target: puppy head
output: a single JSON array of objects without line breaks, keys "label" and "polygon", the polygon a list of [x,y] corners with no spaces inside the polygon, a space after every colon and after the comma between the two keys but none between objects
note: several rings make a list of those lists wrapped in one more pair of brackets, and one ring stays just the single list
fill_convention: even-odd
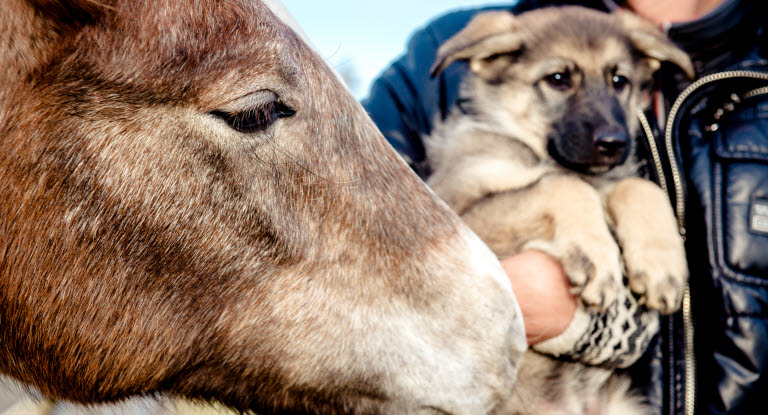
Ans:
[{"label": "puppy head", "polygon": [[465,85],[477,111],[505,131],[501,131],[524,142],[542,157],[550,156],[563,165],[583,173],[601,173],[625,162],[632,150],[632,138],[639,127],[635,114],[647,104],[647,94],[654,75],[664,61],[679,67],[689,77],[693,76],[692,64],[686,54],[669,41],[655,26],[628,12],[609,14],[581,7],[540,8],[517,16],[504,12],[490,12],[479,14],[463,29],[441,47],[432,70],[433,77],[454,61],[467,61],[470,71],[475,75]]}]

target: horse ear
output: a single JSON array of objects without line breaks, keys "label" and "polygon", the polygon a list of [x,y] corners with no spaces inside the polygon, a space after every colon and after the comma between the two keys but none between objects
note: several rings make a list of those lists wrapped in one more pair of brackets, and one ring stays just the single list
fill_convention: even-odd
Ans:
[{"label": "horse ear", "polygon": [[115,0],[28,0],[29,3],[39,11],[42,15],[55,22],[60,26],[64,26],[81,23],[86,23],[96,19],[115,7]]},{"label": "horse ear", "polygon": [[449,39],[438,49],[436,60],[430,71],[431,76],[435,77],[454,61],[461,60],[471,60],[470,67],[474,72],[481,72],[483,61],[493,56],[510,53],[515,53],[523,48],[523,34],[519,22],[511,13],[502,11],[480,13],[472,19],[465,28]]},{"label": "horse ear", "polygon": [[623,27],[632,45],[637,51],[650,58],[656,61],[655,66],[657,70],[660,62],[670,62],[677,66],[692,80],[695,76],[695,71],[689,56],[681,49],[673,43],[652,23],[630,12],[623,10],[617,13]]}]

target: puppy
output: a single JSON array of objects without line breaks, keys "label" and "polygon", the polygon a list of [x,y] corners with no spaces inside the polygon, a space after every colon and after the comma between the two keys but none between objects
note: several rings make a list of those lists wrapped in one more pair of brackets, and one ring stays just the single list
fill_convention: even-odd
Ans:
[{"label": "puppy", "polygon": [[[507,12],[488,12],[480,14],[440,48],[432,72],[435,76],[453,61],[468,61],[469,72],[461,87],[466,104],[438,123],[424,142],[433,173],[426,181],[501,258],[532,248],[549,253],[560,261],[572,285],[586,307],[605,311],[631,296],[622,280],[625,275],[630,289],[644,306],[666,314],[678,310],[688,275],[682,239],[667,195],[653,183],[639,177],[635,138],[640,131],[638,114],[647,104],[652,77],[664,61],[675,65],[692,78],[693,67],[687,55],[671,43],[655,26],[627,12],[610,14],[574,6],[538,9],[515,16]],[[629,393],[626,380],[609,379],[610,370],[558,361],[533,352],[526,353],[516,387],[519,399],[508,404],[505,412],[522,414],[563,413],[645,413],[641,404]]]}]

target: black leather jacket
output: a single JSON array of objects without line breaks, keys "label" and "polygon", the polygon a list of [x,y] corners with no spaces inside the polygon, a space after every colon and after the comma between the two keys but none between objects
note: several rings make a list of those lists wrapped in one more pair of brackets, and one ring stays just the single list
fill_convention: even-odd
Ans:
[{"label": "black leather jacket", "polygon": [[[661,331],[643,358],[629,370],[636,384],[646,390],[648,398],[659,414],[768,414],[768,210],[768,87],[768,48],[765,0],[729,0],[714,13],[698,23],[668,27],[668,36],[692,55],[699,77],[693,85],[663,67],[658,81],[666,99],[665,128],[658,128],[657,110],[646,113],[656,141],[643,147],[650,166],[648,174],[667,188],[685,235],[691,273],[689,295],[683,311],[662,320]],[[438,78],[431,79],[428,73],[438,47],[465,25],[478,10],[455,12],[439,18],[413,35],[405,55],[391,65],[374,84],[364,105],[389,141],[423,178],[430,174],[420,137],[431,132],[434,117],[446,117],[453,107],[462,105],[458,86],[467,66],[462,63],[451,64]],[[611,0],[521,0],[510,9],[516,13],[541,6],[574,3],[601,9],[610,8]]]}]

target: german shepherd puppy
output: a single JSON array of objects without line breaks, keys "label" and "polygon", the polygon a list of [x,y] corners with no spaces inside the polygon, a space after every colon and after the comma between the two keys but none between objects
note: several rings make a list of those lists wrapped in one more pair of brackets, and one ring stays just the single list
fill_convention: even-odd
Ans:
[{"label": "german shepherd puppy", "polygon": [[[670,314],[679,308],[688,273],[683,245],[667,195],[653,183],[639,177],[634,138],[641,128],[637,115],[647,104],[652,77],[663,62],[671,62],[692,78],[693,68],[686,54],[671,43],[655,26],[627,12],[609,14],[580,7],[543,8],[516,16],[506,12],[488,12],[477,15],[465,28],[441,46],[432,72],[434,76],[455,60],[468,61],[469,73],[462,86],[469,110],[455,112],[438,124],[424,142],[433,172],[427,182],[501,258],[532,248],[549,253],[561,262],[573,286],[587,307],[605,310],[618,299],[629,295],[622,279],[626,275],[629,287],[649,309]],[[506,408],[511,414],[644,413],[645,409],[628,391],[626,381],[609,379],[609,370],[556,361],[530,351],[525,355],[516,387],[519,398]]]}]

